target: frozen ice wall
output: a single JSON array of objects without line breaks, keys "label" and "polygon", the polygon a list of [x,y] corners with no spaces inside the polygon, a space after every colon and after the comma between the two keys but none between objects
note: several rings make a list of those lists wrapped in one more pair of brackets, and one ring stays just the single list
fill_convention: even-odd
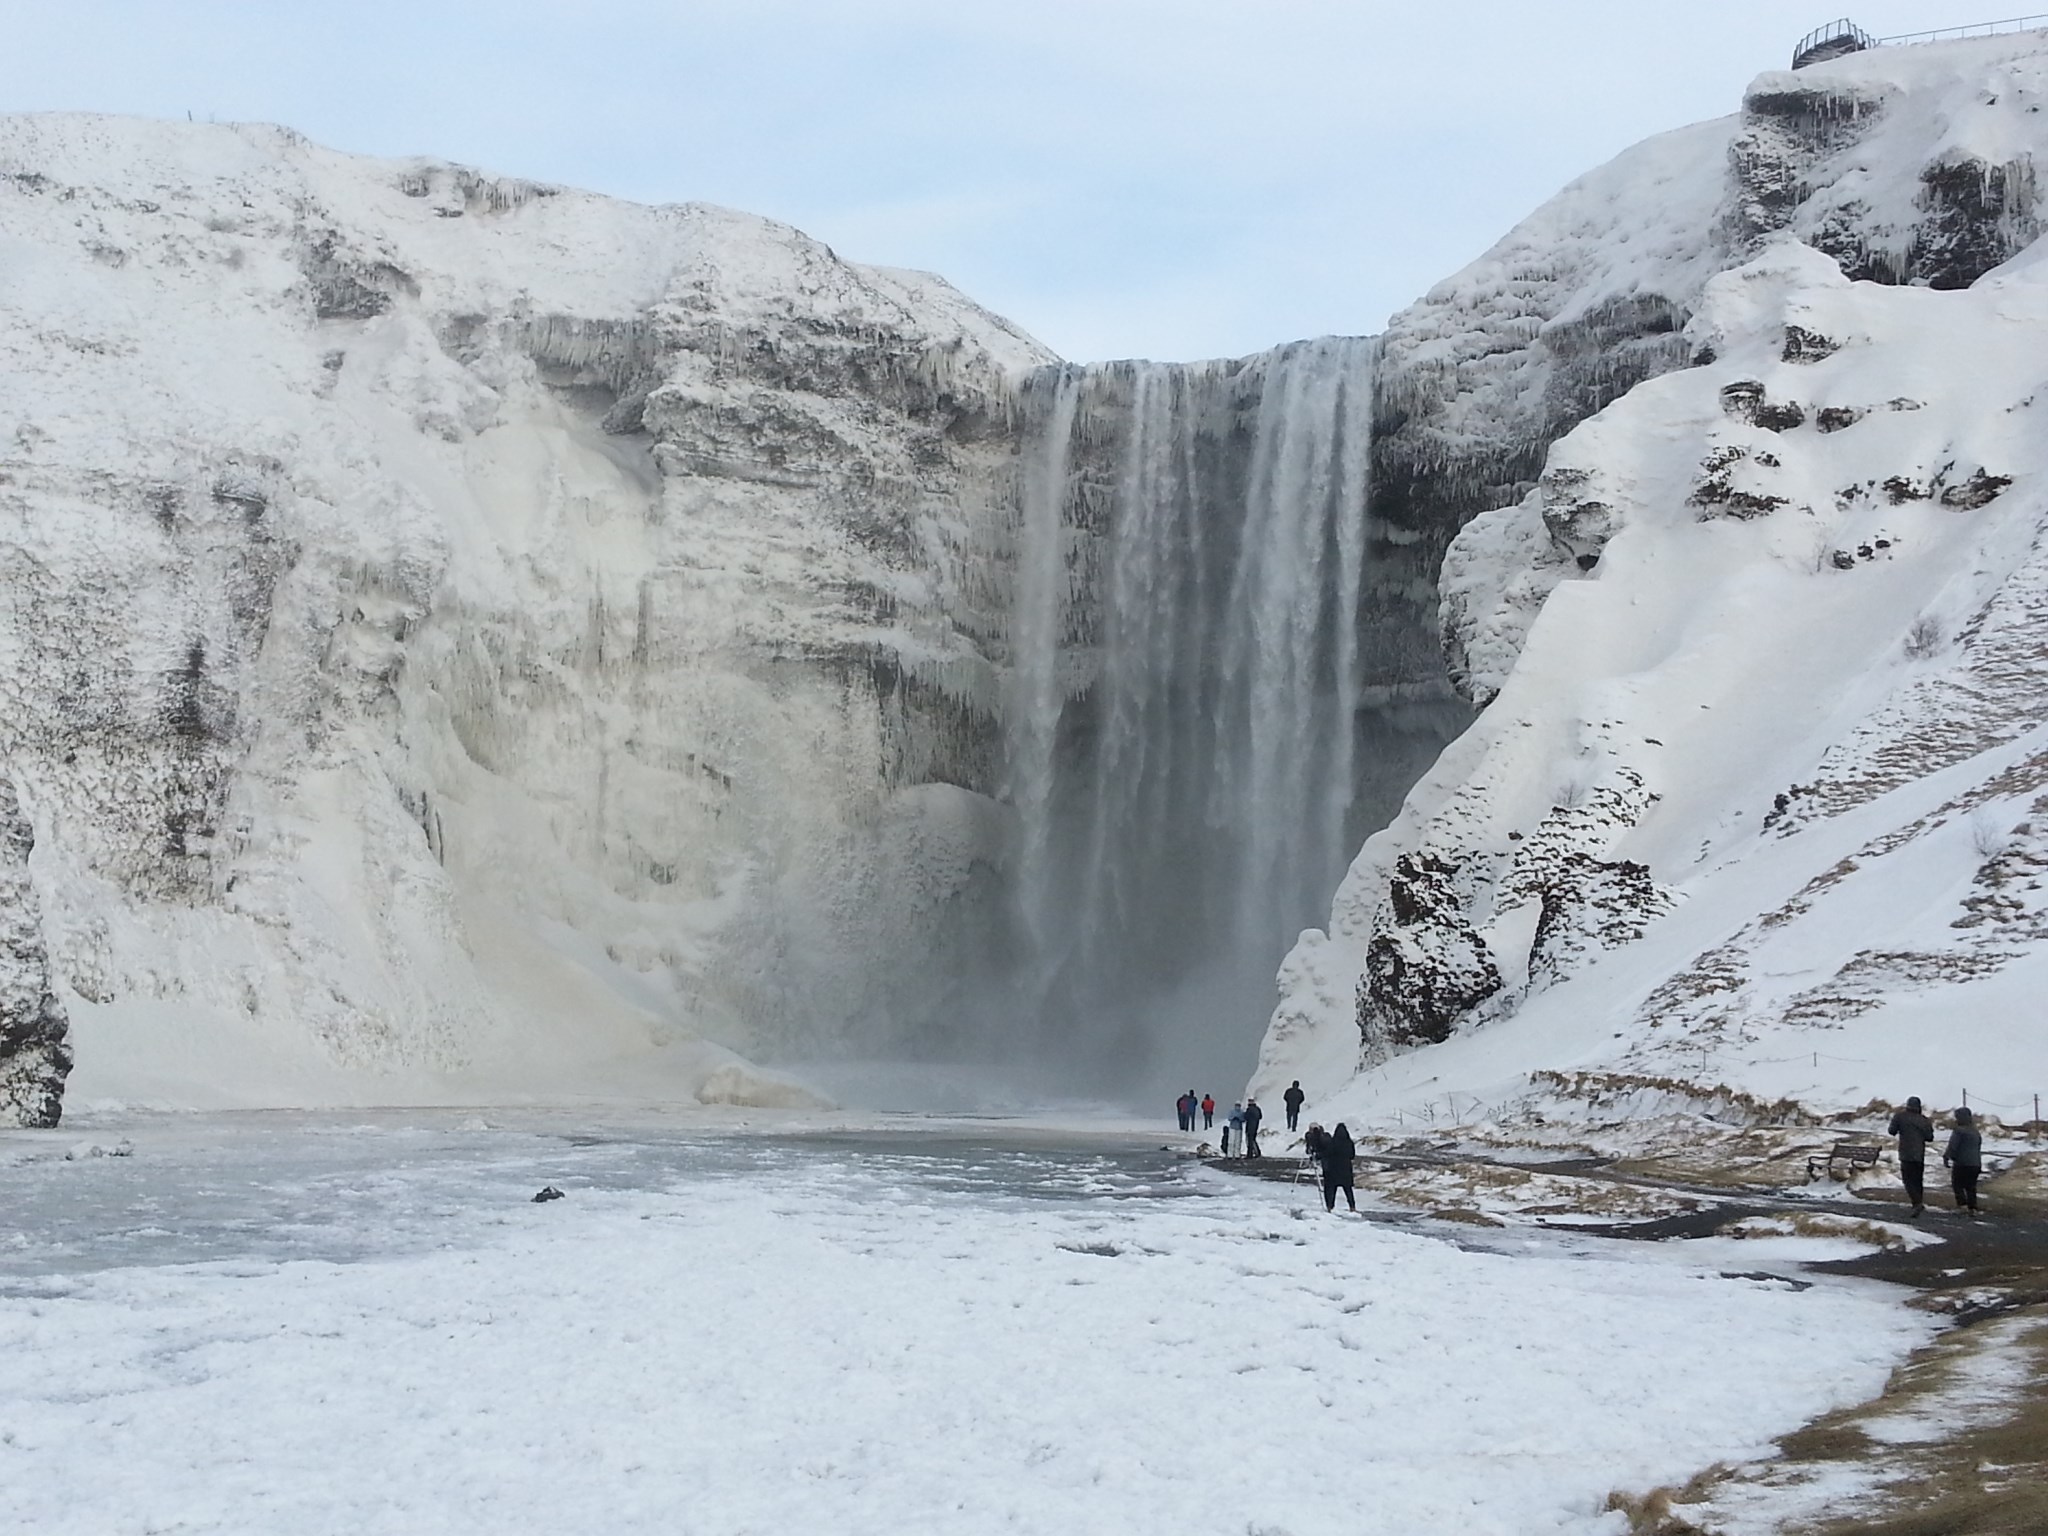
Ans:
[{"label": "frozen ice wall", "polygon": [[1376,554],[1369,477],[1376,342],[1326,337],[1236,361],[1046,369],[1032,379],[1010,534],[1014,587],[1002,643],[1008,663],[1003,794],[1018,814],[1011,870],[1018,956],[1008,998],[1028,1015],[1032,1055],[1117,1086],[1201,1085],[1232,1092],[1251,1066],[1255,1020],[1271,1008],[1271,974],[1300,928],[1319,919],[1361,834],[1380,823],[1458,722],[1425,685],[1403,688],[1365,644],[1370,568]]}]

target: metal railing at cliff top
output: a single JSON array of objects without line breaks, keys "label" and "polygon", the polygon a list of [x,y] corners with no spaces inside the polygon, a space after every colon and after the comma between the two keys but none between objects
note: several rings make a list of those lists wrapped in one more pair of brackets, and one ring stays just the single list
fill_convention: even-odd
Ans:
[{"label": "metal railing at cliff top", "polygon": [[1808,33],[1793,51],[1793,69],[1845,54],[1879,47],[1904,46],[2000,35],[2030,30],[2048,30],[2048,12],[1941,29],[1877,37],[1855,24],[1849,17],[1840,18]]},{"label": "metal railing at cliff top", "polygon": [[1881,46],[1908,45],[1995,35],[2026,30],[2048,29],[2048,13],[2044,13],[1964,26],[1888,36],[1877,40]]},{"label": "metal railing at cliff top", "polygon": [[1797,69],[1812,56],[1830,45],[1840,45],[1838,49],[1825,53],[1825,57],[1872,48],[1880,45],[1880,40],[1857,25],[1845,16],[1813,30],[1802,39],[1793,51],[1793,68]]}]

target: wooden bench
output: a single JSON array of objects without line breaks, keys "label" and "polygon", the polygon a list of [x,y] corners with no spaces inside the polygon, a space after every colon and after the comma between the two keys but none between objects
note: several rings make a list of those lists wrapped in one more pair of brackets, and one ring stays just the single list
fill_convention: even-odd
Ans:
[{"label": "wooden bench", "polygon": [[1825,1174],[1831,1178],[1836,1176],[1834,1171],[1837,1163],[1847,1164],[1847,1171],[1840,1176],[1845,1179],[1852,1177],[1856,1171],[1875,1167],[1885,1149],[1882,1144],[1874,1144],[1839,1141],[1824,1156],[1816,1153],[1809,1156],[1807,1162],[1809,1179],[1816,1179]]}]

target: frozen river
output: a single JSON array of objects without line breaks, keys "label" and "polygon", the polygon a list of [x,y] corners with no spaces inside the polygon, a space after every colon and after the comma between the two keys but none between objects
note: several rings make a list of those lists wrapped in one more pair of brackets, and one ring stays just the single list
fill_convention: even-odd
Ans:
[{"label": "frozen river", "polygon": [[[1160,1150],[1160,1136],[988,1125],[743,1132],[651,1119],[599,1127],[566,1113],[152,1118],[0,1143],[0,1529],[82,1536],[134,1533],[614,1533],[1119,1532],[1153,1527],[1238,1533],[1618,1531],[1604,1497],[1752,1454],[1817,1411],[1870,1394],[1928,1327],[1887,1291],[1854,1282],[1792,1288],[1728,1276],[1718,1244],[1630,1245],[1538,1234],[1498,1238],[1494,1252],[1324,1212],[1300,1190],[1208,1172]],[[124,1138],[133,1156],[63,1158],[67,1145]],[[531,1203],[548,1182],[567,1198]]]}]

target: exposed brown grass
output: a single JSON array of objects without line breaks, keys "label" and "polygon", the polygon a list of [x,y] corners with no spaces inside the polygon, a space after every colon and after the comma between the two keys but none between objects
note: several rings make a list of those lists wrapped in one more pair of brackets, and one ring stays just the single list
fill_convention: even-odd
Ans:
[{"label": "exposed brown grass", "polygon": [[1894,1252],[1905,1252],[1911,1244],[1900,1232],[1874,1222],[1825,1212],[1786,1211],[1763,1217],[1749,1217],[1724,1225],[1718,1234],[1738,1239],[1792,1235],[1808,1237],[1847,1240]]},{"label": "exposed brown grass", "polygon": [[1717,1113],[1739,1113],[1756,1125],[1819,1124],[1818,1118],[1793,1098],[1764,1101],[1747,1092],[1724,1084],[1705,1084],[1662,1075],[1584,1071],[1568,1073],[1541,1068],[1529,1075],[1532,1084],[1553,1090],[1563,1097],[1579,1099],[1599,1106],[1644,1092],[1680,1098]]},{"label": "exposed brown grass", "polygon": [[1439,1213],[1446,1207],[1476,1211],[1482,1204],[1527,1215],[1564,1213],[1602,1215],[1624,1220],[1654,1217],[1693,1207],[1695,1202],[1661,1191],[1598,1179],[1552,1174],[1512,1166],[1465,1163],[1444,1167],[1360,1166],[1358,1184],[1393,1202]]},{"label": "exposed brown grass", "polygon": [[[1606,1508],[1626,1514],[1632,1536],[1710,1536],[1720,1529],[1720,1496],[1737,1488],[1752,1490],[1737,1504],[1755,1518],[1754,1490],[1761,1486],[1859,1488],[1818,1517],[1794,1517],[1782,1528],[1786,1536],[2044,1536],[2048,1531],[2048,1304],[1997,1325],[1951,1330],[1894,1373],[1880,1398],[1832,1413],[1779,1440],[1779,1458],[1735,1471],[1715,1465],[1682,1486],[1610,1494]],[[2022,1387],[1993,1397],[1968,1390],[1990,1349],[2019,1352],[2029,1365]],[[1902,1445],[1867,1432],[1872,1419],[1922,1423],[1931,1438]]]},{"label": "exposed brown grass", "polygon": [[1700,1506],[1710,1499],[1714,1488],[1731,1476],[1728,1468],[1717,1464],[1696,1474],[1685,1485],[1660,1487],[1639,1495],[1619,1490],[1610,1493],[1604,1507],[1609,1511],[1619,1511],[1628,1518],[1631,1536],[1708,1536],[1708,1528],[1693,1522],[1676,1506]]}]

